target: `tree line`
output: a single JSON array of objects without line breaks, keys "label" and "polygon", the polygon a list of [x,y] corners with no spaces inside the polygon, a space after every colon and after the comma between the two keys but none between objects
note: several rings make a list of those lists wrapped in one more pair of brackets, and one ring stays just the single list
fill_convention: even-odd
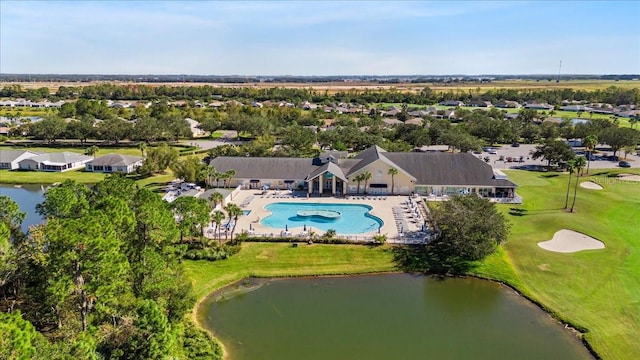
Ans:
[{"label": "tree line", "polygon": [[67,359],[73,357],[83,359],[217,359],[221,358],[220,346],[188,320],[186,315],[195,304],[190,281],[186,278],[180,259],[193,248],[192,243],[202,243],[198,235],[198,222],[211,220],[197,219],[197,214],[209,213],[209,208],[197,210],[203,203],[196,205],[182,201],[172,206],[150,190],[138,188],[132,181],[113,174],[91,188],[69,180],[48,190],[42,203],[37,206],[37,212],[46,219],[46,223],[33,226],[26,235],[20,229],[25,215],[12,200],[0,195],[0,289],[3,311],[0,316],[0,357],[8,359]]},{"label": "tree line", "polygon": [[503,100],[509,100],[523,102],[532,100],[558,105],[564,100],[612,104],[616,105],[640,103],[640,88],[627,89],[612,86],[605,89],[583,90],[567,88],[563,89],[484,89],[436,91],[426,87],[418,92],[404,92],[397,89],[354,89],[332,93],[326,90],[318,90],[311,88],[287,88],[283,87],[261,88],[244,87],[238,88],[213,87],[209,85],[197,86],[171,86],[167,85],[155,86],[137,84],[133,85],[118,85],[106,83],[102,84],[77,87],[60,86],[53,95],[48,88],[26,89],[17,84],[7,85],[0,90],[0,97],[25,98],[36,101],[41,99],[60,100],[86,99],[101,100],[158,100],[162,99],[210,101],[218,99],[235,99],[249,101],[286,101],[299,104],[305,101],[324,104],[342,102],[361,104],[382,103],[403,103],[427,105],[446,100],[458,100],[462,101],[481,100],[496,102]]}]

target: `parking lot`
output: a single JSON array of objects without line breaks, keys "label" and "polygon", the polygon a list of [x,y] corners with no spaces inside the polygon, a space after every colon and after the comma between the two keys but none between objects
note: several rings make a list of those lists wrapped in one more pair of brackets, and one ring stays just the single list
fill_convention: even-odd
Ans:
[{"label": "parking lot", "polygon": [[[547,161],[542,159],[534,160],[531,155],[537,145],[529,144],[522,144],[518,147],[513,147],[509,145],[495,146],[496,154],[490,154],[485,151],[479,154],[475,153],[473,154],[481,159],[489,158],[488,162],[494,169],[508,169],[526,165],[538,165],[547,166]],[[606,148],[599,148],[596,154],[596,160],[591,161],[590,168],[595,169],[602,169],[619,168],[618,161],[601,160],[601,156],[608,156],[613,155],[613,151],[602,151]],[[635,153],[629,154],[625,160],[623,151],[618,151],[617,155],[620,160],[624,160],[630,163],[631,168],[640,168],[640,157]],[[585,149],[575,147],[573,150],[580,154]],[[516,160],[516,162],[508,162],[507,160],[509,157]],[[523,162],[518,162],[522,156]],[[501,156],[504,160],[501,161]]]}]

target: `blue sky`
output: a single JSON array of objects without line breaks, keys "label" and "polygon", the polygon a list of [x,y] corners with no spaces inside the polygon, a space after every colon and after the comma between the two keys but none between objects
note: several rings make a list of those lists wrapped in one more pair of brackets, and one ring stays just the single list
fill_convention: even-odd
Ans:
[{"label": "blue sky", "polygon": [[119,1],[73,2],[1,0],[0,5],[0,73],[156,74],[291,75],[530,74],[556,74],[561,59],[563,74],[640,74],[640,1],[501,1],[479,2],[470,1],[348,2],[329,1],[237,2],[198,1],[190,2]]}]

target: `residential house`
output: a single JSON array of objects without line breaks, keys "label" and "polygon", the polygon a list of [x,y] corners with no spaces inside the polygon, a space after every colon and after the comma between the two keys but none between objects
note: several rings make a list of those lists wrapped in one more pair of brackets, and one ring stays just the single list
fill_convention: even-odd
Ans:
[{"label": "residential house", "polygon": [[467,103],[466,106],[471,107],[476,107],[489,108],[493,106],[491,102],[489,101],[474,100]]},{"label": "residential house", "polygon": [[415,111],[412,111],[407,114],[411,116],[421,118],[427,116],[431,114],[427,109],[427,111],[423,110],[419,110]]},{"label": "residential house", "polygon": [[382,120],[385,125],[392,126],[400,124],[404,123],[403,122],[397,119],[393,118],[383,118]]},{"label": "residential house", "polygon": [[516,101],[504,100],[502,100],[495,104],[494,106],[498,108],[521,108],[522,106],[521,104]]},{"label": "residential house", "polygon": [[524,108],[528,109],[541,110],[554,110],[554,106],[546,103],[538,103],[534,101],[530,101],[525,103]]},{"label": "residential house", "polygon": [[[219,171],[223,172],[232,169],[236,172],[234,178],[230,180],[230,185],[254,189],[266,188],[307,190],[308,194],[323,195],[355,194],[365,192],[371,194],[415,194],[441,196],[474,192],[484,197],[514,199],[517,185],[507,179],[504,174],[495,173],[490,165],[468,153],[412,152],[388,152],[376,145],[351,158],[337,158],[333,156],[321,156],[315,159],[293,158],[217,157],[209,163]],[[364,172],[372,175],[365,188],[364,182],[359,182],[355,179]],[[398,169],[398,173],[392,177],[389,173],[390,168]]]},{"label": "residential house", "polygon": [[618,116],[626,118],[640,118],[640,111],[638,110],[631,110],[627,111],[622,111],[616,114]]},{"label": "residential house", "polygon": [[561,106],[560,109],[560,110],[564,111],[581,112],[589,111],[593,110],[591,108],[584,105],[578,104],[574,104],[570,105]]},{"label": "residential house", "polygon": [[195,120],[190,118],[186,118],[185,120],[189,125],[192,135],[192,137],[196,138],[197,137],[201,137],[207,135],[207,132],[203,130],[200,128],[200,124],[199,122]]},{"label": "residential house", "polygon": [[86,170],[91,172],[114,173],[121,173],[128,174],[134,172],[138,167],[142,166],[143,161],[142,157],[117,154],[111,153],[94,159],[86,163]]},{"label": "residential house", "polygon": [[37,155],[33,157],[26,158],[18,162],[19,168],[21,170],[32,170],[52,172],[62,172],[84,168],[86,163],[94,159],[93,157],[70,152],[58,152],[54,153],[45,153]]},{"label": "residential house", "polygon": [[405,121],[405,124],[422,126],[424,125],[424,121],[422,118],[416,117],[417,118],[412,118]]},{"label": "residential house", "polygon": [[25,159],[34,157],[40,154],[34,152],[22,150],[6,150],[2,149],[0,152],[0,169],[7,169],[14,170],[19,168],[19,162]]},{"label": "residential house", "polygon": [[441,106],[450,106],[459,107],[464,106],[464,103],[462,101],[452,100],[447,100],[439,103],[437,103]]}]

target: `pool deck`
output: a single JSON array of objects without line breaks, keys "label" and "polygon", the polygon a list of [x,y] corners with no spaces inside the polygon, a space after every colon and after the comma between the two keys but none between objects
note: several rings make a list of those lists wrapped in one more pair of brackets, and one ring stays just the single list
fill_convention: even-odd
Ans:
[{"label": "pool deck", "polygon": [[[303,226],[289,227],[289,233],[284,233],[284,229],[277,229],[264,226],[258,221],[270,215],[270,211],[265,209],[266,205],[279,202],[327,204],[364,204],[372,207],[370,214],[379,218],[384,222],[379,234],[386,234],[389,242],[408,243],[407,239],[398,240],[400,227],[404,230],[405,235],[417,232],[421,229],[424,222],[425,210],[423,205],[418,206],[420,217],[415,218],[409,208],[408,201],[409,197],[405,195],[391,196],[350,196],[346,198],[293,196],[289,191],[275,191],[271,190],[264,194],[259,190],[240,190],[238,194],[234,196],[231,202],[239,205],[244,210],[252,210],[248,216],[241,216],[236,227],[236,233],[249,230],[251,225],[253,235],[272,236],[288,235],[293,236],[306,236],[303,232]],[[379,232],[375,231],[346,237],[357,241],[360,240],[365,241],[370,239]],[[316,234],[322,235],[325,231],[308,225],[307,230],[311,230]],[[414,198],[415,202],[420,203],[421,198]]]}]

